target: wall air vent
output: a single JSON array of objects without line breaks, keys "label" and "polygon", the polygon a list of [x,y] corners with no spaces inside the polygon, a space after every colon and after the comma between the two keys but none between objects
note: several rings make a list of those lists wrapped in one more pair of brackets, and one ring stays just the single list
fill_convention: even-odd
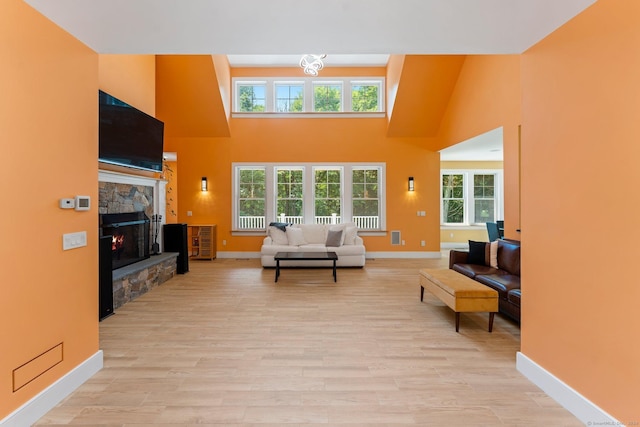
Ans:
[{"label": "wall air vent", "polygon": [[391,245],[401,245],[401,232],[399,231],[391,231]]}]

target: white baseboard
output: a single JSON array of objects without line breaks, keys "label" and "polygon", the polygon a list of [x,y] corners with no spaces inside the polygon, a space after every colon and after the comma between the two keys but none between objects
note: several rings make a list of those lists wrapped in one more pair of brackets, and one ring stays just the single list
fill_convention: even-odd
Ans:
[{"label": "white baseboard", "polygon": [[365,255],[366,259],[427,259],[436,259],[441,258],[442,255],[441,252],[415,252],[411,251],[403,252],[371,252],[367,251]]},{"label": "white baseboard", "polygon": [[41,418],[49,411],[91,377],[103,368],[103,352],[100,350],[87,359],[64,376],[59,379],[5,418],[0,421],[0,426],[5,427],[22,427],[31,425]]},{"label": "white baseboard", "polygon": [[[372,259],[376,258],[381,259],[385,258],[412,259],[436,259],[441,257],[441,252],[366,252],[365,257],[367,259]],[[260,252],[237,252],[217,251],[217,258],[240,259],[250,259],[261,258]]]},{"label": "white baseboard", "polygon": [[586,425],[610,425],[619,426],[623,425],[610,415],[555,376],[526,356],[518,351],[516,361],[516,368],[520,372],[528,379],[540,388],[547,394],[575,416]]},{"label": "white baseboard", "polygon": [[468,246],[468,242],[441,242],[441,248],[444,249],[461,249],[468,250],[469,244]]},{"label": "white baseboard", "polygon": [[230,251],[217,251],[216,256],[217,258],[236,259],[254,259],[256,258],[260,260],[261,256],[260,252],[248,252],[234,251],[236,252]]}]

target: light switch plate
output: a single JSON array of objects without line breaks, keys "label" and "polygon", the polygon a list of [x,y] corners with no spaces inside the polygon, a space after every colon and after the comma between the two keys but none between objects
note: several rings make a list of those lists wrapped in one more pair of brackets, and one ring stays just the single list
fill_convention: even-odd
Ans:
[{"label": "light switch plate", "polygon": [[86,231],[81,231],[83,232],[78,232],[63,234],[63,250],[68,250],[81,247],[87,246],[87,236]]}]

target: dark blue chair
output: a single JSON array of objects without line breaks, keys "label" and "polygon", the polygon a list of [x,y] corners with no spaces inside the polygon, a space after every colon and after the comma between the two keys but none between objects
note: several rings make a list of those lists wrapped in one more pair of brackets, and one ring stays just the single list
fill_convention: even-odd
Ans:
[{"label": "dark blue chair", "polygon": [[501,238],[499,231],[497,222],[487,222],[486,225],[488,233],[489,241],[492,242]]}]

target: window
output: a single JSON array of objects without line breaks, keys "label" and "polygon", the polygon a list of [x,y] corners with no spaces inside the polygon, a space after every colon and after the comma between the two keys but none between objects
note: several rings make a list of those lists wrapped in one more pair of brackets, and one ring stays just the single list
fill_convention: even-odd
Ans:
[{"label": "window", "polygon": [[342,87],[341,83],[314,83],[314,106],[313,111],[322,112],[337,112],[342,111]]},{"label": "window", "polygon": [[237,180],[238,186],[237,199],[238,227],[244,229],[265,229],[266,197],[266,176],[264,168],[252,168],[237,168]]},{"label": "window", "polygon": [[463,224],[464,222],[464,180],[462,174],[447,174],[442,176],[442,199],[443,210],[442,223]]},{"label": "window", "polygon": [[[293,81],[282,78],[253,78],[233,77],[234,102],[233,109],[234,113],[279,113],[283,114],[296,113],[334,113],[340,115],[344,113],[362,113],[364,117],[381,117],[369,113],[384,113],[384,78],[364,78],[333,77],[329,78],[311,77]],[[237,117],[248,117],[243,114]]]},{"label": "window", "polygon": [[300,112],[304,111],[304,85],[299,83],[291,84],[279,83],[275,85],[276,97],[276,102],[275,111],[280,112]]},{"label": "window", "polygon": [[494,192],[495,184],[494,185],[495,175],[474,175],[474,199],[475,223],[495,222],[495,203]]},{"label": "window", "polygon": [[323,168],[316,168],[314,171],[314,213],[315,223],[332,223],[341,222],[342,180],[342,168],[333,168],[329,169]]},{"label": "window", "polygon": [[303,177],[304,171],[302,168],[278,168],[276,170],[277,183],[276,198],[276,212],[278,222],[294,223],[302,223],[304,219],[303,205],[304,201],[303,195],[304,183]]},{"label": "window", "polygon": [[233,165],[233,231],[264,231],[269,223],[274,221],[292,223],[318,223],[325,224],[353,222],[361,229],[375,231],[385,229],[385,167],[384,163],[374,164],[349,163],[345,164],[257,164],[239,163]]},{"label": "window", "polygon": [[352,111],[357,112],[374,112],[381,111],[380,100],[380,96],[379,94],[381,86],[379,82],[352,82],[352,92],[351,96],[352,102]]},{"label": "window", "polygon": [[377,220],[380,218],[379,180],[380,172],[379,168],[354,168],[352,171],[352,209],[354,221],[363,226],[360,228],[371,229],[375,229],[379,228]]},{"label": "window", "polygon": [[242,112],[262,112],[266,111],[266,87],[265,83],[256,83],[252,84],[239,84],[237,88],[238,92],[238,109]]},{"label": "window", "polygon": [[503,173],[499,170],[484,170],[474,171],[470,170],[454,171],[449,170],[441,172],[441,223],[447,225],[483,225],[487,222],[493,222],[503,217],[503,186],[502,181]]}]

